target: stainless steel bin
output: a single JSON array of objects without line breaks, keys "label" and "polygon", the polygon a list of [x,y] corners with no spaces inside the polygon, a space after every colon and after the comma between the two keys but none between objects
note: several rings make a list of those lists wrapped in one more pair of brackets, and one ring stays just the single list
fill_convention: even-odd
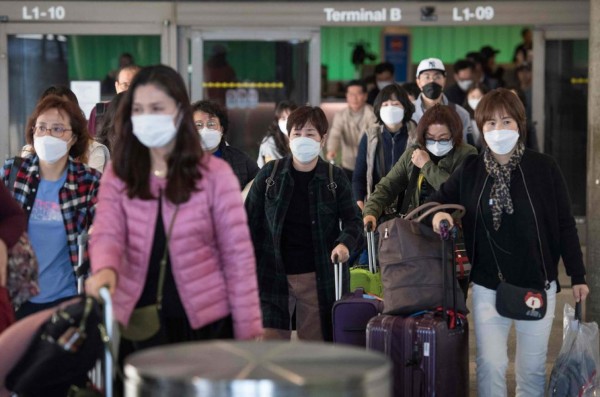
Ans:
[{"label": "stainless steel bin", "polygon": [[212,397],[306,397],[312,396],[327,397],[391,397],[391,364],[386,357],[380,354],[346,346],[321,343],[293,342],[256,342],[213,341],[209,342],[186,343],[150,349],[131,355],[125,362],[125,397],[151,397],[166,396],[189,397],[193,396]]}]

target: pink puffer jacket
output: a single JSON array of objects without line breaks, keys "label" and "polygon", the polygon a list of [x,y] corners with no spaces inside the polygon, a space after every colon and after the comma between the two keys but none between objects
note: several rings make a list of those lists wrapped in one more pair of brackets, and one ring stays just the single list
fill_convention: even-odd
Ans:
[{"label": "pink puffer jacket", "polygon": [[[262,334],[262,321],[257,286],[255,258],[238,182],[229,166],[223,161],[211,155],[204,155],[201,170],[203,177],[197,184],[198,191],[193,193],[189,201],[180,205],[169,244],[169,250],[173,274],[180,297],[191,325],[195,329],[232,314],[236,339],[249,339]],[[127,325],[131,314],[142,293],[147,274],[158,211],[158,200],[129,199],[126,194],[125,183],[114,174],[111,166],[107,166],[101,180],[96,213],[90,245],[91,266],[94,273],[104,268],[113,268],[118,274],[116,290],[113,297],[115,317],[121,323]],[[164,225],[167,233],[176,206],[164,199],[162,211]],[[160,188],[166,188],[166,180],[151,176],[151,191],[157,198]]]}]

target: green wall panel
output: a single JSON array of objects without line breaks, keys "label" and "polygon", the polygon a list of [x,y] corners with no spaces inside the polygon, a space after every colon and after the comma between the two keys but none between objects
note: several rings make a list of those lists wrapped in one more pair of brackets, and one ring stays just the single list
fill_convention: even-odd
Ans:
[{"label": "green wall panel", "polygon": [[68,63],[70,80],[102,80],[109,71],[117,69],[120,55],[125,52],[132,53],[136,64],[143,66],[160,63],[160,36],[89,36],[77,35],[68,37],[68,50],[69,56]]},{"label": "green wall panel", "polygon": [[[466,53],[479,50],[482,46],[489,45],[501,51],[496,58],[497,63],[511,63],[514,49],[521,41],[521,26],[471,26],[467,27],[410,27],[411,41],[411,63],[416,64],[422,59],[430,57],[437,57],[447,64],[451,64],[464,57]],[[354,67],[351,61],[351,56],[353,47],[352,43],[362,40],[370,44],[370,50],[377,55],[376,64],[380,60],[381,34],[383,27],[322,27],[321,32],[321,45],[322,63],[328,66],[328,76],[330,80],[349,80],[354,78]]]},{"label": "green wall panel", "polygon": [[275,66],[276,46],[274,42],[248,41],[223,41],[215,42],[207,41],[204,47],[204,59],[207,60],[212,55],[213,46],[217,44],[224,46],[227,50],[227,60],[236,72],[237,81],[264,82],[269,82],[275,80]]},{"label": "green wall panel", "polygon": [[323,64],[328,66],[328,80],[349,80],[354,78],[355,74],[355,69],[352,63],[352,54],[354,47],[354,43],[361,41],[368,43],[367,51],[373,53],[377,58],[372,63],[378,63],[380,59],[381,35],[382,27],[323,27],[321,30],[321,60]]}]

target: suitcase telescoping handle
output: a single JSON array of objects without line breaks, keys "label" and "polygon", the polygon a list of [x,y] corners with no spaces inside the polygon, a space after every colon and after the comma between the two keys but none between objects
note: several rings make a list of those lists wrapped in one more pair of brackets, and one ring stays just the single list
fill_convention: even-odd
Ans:
[{"label": "suitcase telescoping handle", "polygon": [[113,327],[114,323],[112,299],[109,291],[107,287],[102,287],[98,292],[104,307],[104,323],[107,341],[105,341],[104,366],[104,374],[103,379],[104,383],[105,397],[113,397],[113,375],[114,371],[113,350],[114,336]]},{"label": "suitcase telescoping handle", "polygon": [[367,240],[367,247],[368,259],[369,271],[372,273],[376,273],[377,270],[376,267],[377,266],[375,245],[374,230],[374,226],[372,222],[368,222],[365,227],[365,229]]},{"label": "suitcase telescoping handle", "polygon": [[339,262],[337,254],[335,254],[333,260],[334,258],[334,274],[335,296],[335,300],[337,301],[341,299],[342,295],[342,286],[343,266],[342,262]]},{"label": "suitcase telescoping handle", "polygon": [[[442,308],[444,321],[448,322],[448,318],[447,313],[449,305],[448,305],[446,292],[448,287],[448,281],[452,286],[452,298],[453,296],[452,309],[456,319],[458,319],[456,308],[457,308],[457,298],[456,283],[454,279],[454,262],[452,266],[448,266],[448,252],[449,250],[447,245],[448,241],[452,241],[453,244],[457,237],[458,230],[455,224],[451,229],[448,220],[442,220],[439,225],[440,235],[442,242],[442,261],[444,274],[443,281],[443,293]],[[449,275],[447,269],[449,269]]]}]

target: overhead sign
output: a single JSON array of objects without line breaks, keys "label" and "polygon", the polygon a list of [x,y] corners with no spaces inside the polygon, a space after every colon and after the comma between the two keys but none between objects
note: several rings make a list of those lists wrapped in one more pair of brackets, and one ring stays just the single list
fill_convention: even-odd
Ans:
[{"label": "overhead sign", "polygon": [[324,8],[323,11],[325,13],[327,22],[394,22],[401,21],[402,16],[400,8],[389,8],[369,9],[361,8],[357,10],[337,10],[333,8]]}]

